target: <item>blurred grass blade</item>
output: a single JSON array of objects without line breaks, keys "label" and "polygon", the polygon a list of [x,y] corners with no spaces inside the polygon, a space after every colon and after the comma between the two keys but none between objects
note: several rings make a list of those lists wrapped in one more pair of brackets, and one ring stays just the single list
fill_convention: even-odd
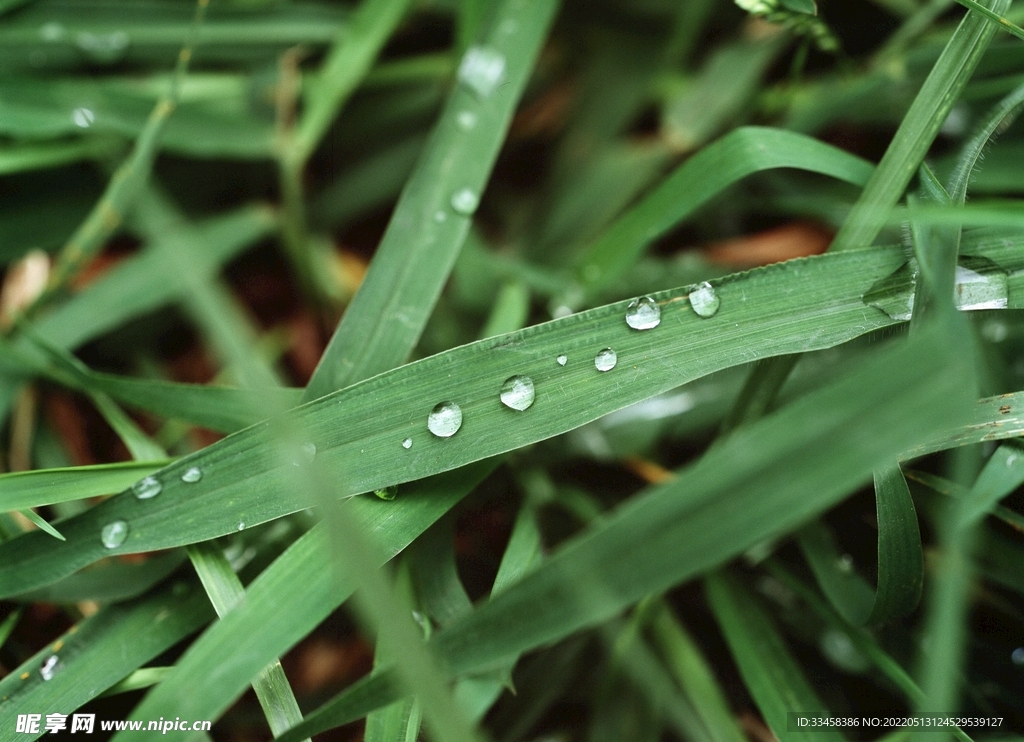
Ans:
[{"label": "blurred grass blade", "polygon": [[106,697],[148,688],[161,682],[171,671],[172,667],[147,667],[135,671],[127,677],[102,693],[99,697]]},{"label": "blurred grass blade", "polygon": [[986,463],[966,498],[962,501],[960,513],[960,528],[977,524],[984,516],[995,508],[1001,500],[1015,491],[1024,481],[1024,452],[1015,442],[1007,442],[999,446]]},{"label": "blurred grass blade", "polygon": [[0,510],[17,510],[109,494],[125,489],[133,483],[166,465],[167,460],[152,461],[137,461],[52,469],[44,469],[0,475]]},{"label": "blurred grass blade", "polygon": [[637,260],[646,246],[663,235],[730,185],[753,173],[774,168],[796,168],[824,174],[859,186],[867,182],[872,170],[870,163],[837,148],[803,135],[778,129],[759,127],[740,127],[699,151],[668,176],[637,204],[618,219],[587,250],[580,261],[579,278],[591,292],[606,285]]},{"label": "blurred grass blade", "polygon": [[838,613],[852,625],[884,623],[907,614],[916,608],[921,592],[924,570],[924,562],[917,516],[907,484],[898,466],[891,465],[874,472],[878,532],[877,592],[843,560],[831,531],[821,522],[812,523],[800,532],[798,542],[822,590]]},{"label": "blurred grass blade", "polygon": [[456,85],[410,179],[405,187],[363,283],[344,316],[307,387],[304,400],[314,399],[404,363],[417,342],[463,243],[515,109],[557,6],[556,0],[540,0],[526,4],[504,0],[495,11],[491,27],[480,43],[482,51],[469,52],[462,62],[470,68],[463,76],[476,73],[472,65],[488,64],[479,54],[491,54],[501,59],[501,94],[487,87],[476,92],[467,81]]},{"label": "blurred grass blade", "polygon": [[8,615],[0,624],[0,647],[3,647],[8,638],[18,623],[23,613],[23,609],[17,608]]},{"label": "blurred grass blade", "polygon": [[[951,425],[964,418],[970,401],[960,382],[969,369],[960,356],[946,357],[940,338],[931,332],[879,354],[829,387],[810,394],[757,423],[742,428],[671,482],[652,488],[571,541],[521,581],[439,633],[432,642],[456,673],[485,669],[510,656],[556,640],[608,618],[645,595],[662,590],[715,567],[758,542],[780,535],[838,501],[898,450],[935,427]],[[286,742],[327,729],[373,710],[358,705],[361,698],[394,700],[389,678],[382,674],[357,685],[306,717],[304,722],[281,737]]]},{"label": "blurred grass blade", "polygon": [[747,739],[739,727],[717,678],[697,644],[664,602],[659,601],[650,625],[654,638],[670,670],[700,717],[714,742],[743,742]]},{"label": "blurred grass blade", "polygon": [[[331,572],[329,540],[322,525],[303,536],[247,587],[246,600],[195,641],[175,666],[173,674],[151,691],[132,714],[132,718],[145,719],[160,716],[180,716],[184,718],[217,718],[248,686],[251,679],[264,666],[285,653],[351,595],[354,585],[352,578],[342,582]],[[379,543],[378,563],[383,563],[402,550],[475,487],[495,465],[489,461],[403,487],[402,498],[388,502],[369,497],[353,500],[346,504],[359,517],[365,532]],[[168,740],[184,740],[187,736],[181,732],[168,732]]]},{"label": "blurred grass blade", "polygon": [[[885,224],[891,209],[896,205],[982,57],[998,27],[977,12],[967,13],[936,62],[863,191],[832,243],[832,251],[871,245]],[[989,0],[989,7],[999,13],[1005,12],[1010,0]]]},{"label": "blurred grass blade", "polygon": [[419,538],[408,551],[416,592],[423,610],[441,626],[447,625],[460,616],[472,611],[472,604],[459,577],[455,559],[454,536],[454,524],[450,518],[443,518]]},{"label": "blurred grass blade", "polygon": [[[788,727],[788,714],[792,712],[811,713],[829,713],[763,608],[744,586],[734,577],[722,572],[707,576],[705,583],[708,598],[716,619],[747,688],[776,738],[786,740],[793,738]],[[798,738],[833,742],[845,738],[839,731],[802,730]]]}]

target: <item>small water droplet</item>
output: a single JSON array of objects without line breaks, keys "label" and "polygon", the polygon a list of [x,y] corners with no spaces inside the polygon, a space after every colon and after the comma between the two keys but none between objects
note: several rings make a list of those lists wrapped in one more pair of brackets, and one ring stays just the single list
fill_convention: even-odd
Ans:
[{"label": "small water droplet", "polygon": [[402,447],[407,450],[411,448],[413,443],[412,439],[407,437],[402,442]]},{"label": "small water droplet", "polygon": [[301,445],[295,458],[293,458],[292,463],[295,466],[301,466],[309,464],[314,461],[317,451],[316,445],[311,442],[306,442]]},{"label": "small water droplet", "polygon": [[237,530],[240,531],[244,530],[245,526],[245,525],[244,521],[238,523]]},{"label": "small water droplet", "polygon": [[598,371],[605,372],[612,370],[615,366],[617,362],[617,356],[614,350],[610,348],[605,348],[596,355],[594,363]]},{"label": "small water droplet", "polygon": [[646,296],[634,300],[627,306],[626,319],[627,325],[631,328],[637,330],[646,330],[656,328],[661,322],[661,307],[651,298]]},{"label": "small water droplet", "polygon": [[1011,661],[1016,665],[1020,666],[1024,665],[1024,647],[1016,647],[1011,654]]},{"label": "small water droplet", "polygon": [[564,367],[567,362],[567,356],[564,354],[560,354],[556,359],[556,361],[559,365]]},{"label": "small water droplet", "polygon": [[837,558],[837,566],[840,572],[847,574],[853,573],[853,557],[849,554],[844,554]]},{"label": "small water droplet", "polygon": [[445,438],[453,436],[460,428],[462,423],[462,412],[459,406],[453,402],[448,401],[440,403],[434,407],[428,417],[428,428],[435,436]]},{"label": "small water droplet", "polygon": [[39,672],[43,680],[46,681],[52,680],[57,671],[59,660],[58,655],[51,655],[44,663],[41,667]]},{"label": "small water droplet", "polygon": [[94,61],[102,63],[110,63],[118,60],[123,57],[127,50],[130,42],[129,36],[123,31],[114,31],[109,33],[102,33],[82,32],[77,35],[75,41],[79,49]]},{"label": "small water droplet", "polygon": [[46,42],[55,42],[59,41],[64,37],[65,31],[64,27],[60,24],[55,22],[50,22],[40,26],[40,38]]},{"label": "small water droplet", "polygon": [[1005,463],[1006,467],[1012,467],[1018,459],[1018,454],[1012,453],[1007,456]]},{"label": "small water droplet", "polygon": [[156,477],[151,475],[146,477],[132,485],[132,491],[137,499],[143,500],[155,497],[162,492],[162,484]]},{"label": "small water droplet", "polygon": [[460,82],[471,90],[480,98],[487,98],[495,91],[504,80],[506,61],[504,56],[496,50],[486,47],[473,46],[469,48],[463,57],[458,70],[458,78]]},{"label": "small water droplet", "polygon": [[502,386],[500,394],[500,400],[506,406],[514,410],[523,411],[529,408],[535,402],[535,391],[534,384],[531,378],[527,376],[515,375],[506,380]]},{"label": "small water droplet", "polygon": [[83,107],[78,107],[73,110],[71,116],[73,123],[80,128],[89,128],[93,123],[95,119],[95,114],[91,109]]},{"label": "small water droplet", "polygon": [[718,311],[720,304],[720,300],[710,282],[703,282],[694,290],[689,293],[689,300],[692,307],[697,314],[702,317],[707,318],[714,316]]},{"label": "small water droplet", "polygon": [[458,127],[464,131],[472,130],[476,126],[477,120],[477,115],[470,111],[460,111],[457,115],[456,120]]},{"label": "small water droplet", "polygon": [[203,475],[202,470],[198,467],[193,466],[186,470],[181,476],[181,480],[186,483],[195,483],[200,481]]},{"label": "small water droplet", "polygon": [[120,547],[126,540],[128,533],[128,524],[123,520],[117,520],[103,526],[101,533],[101,541],[106,548],[111,549]]},{"label": "small water droplet", "polygon": [[394,500],[398,492],[398,486],[390,486],[383,488],[374,490],[374,494],[379,498],[383,500]]},{"label": "small water droplet", "polygon": [[822,653],[833,665],[852,673],[862,673],[870,667],[870,663],[867,659],[857,648],[847,633],[836,629],[830,628],[823,633],[820,640],[820,646]]},{"label": "small water droplet", "polygon": [[460,214],[467,216],[472,215],[479,204],[479,198],[474,192],[469,189],[461,189],[452,196],[451,201],[452,208]]},{"label": "small water droplet", "polygon": [[981,328],[981,333],[984,338],[990,342],[995,343],[1000,343],[1006,340],[1009,335],[1009,329],[1006,324],[1000,320],[993,319],[984,323]]},{"label": "small water droplet", "polygon": [[442,223],[446,221],[448,216],[446,212],[442,210],[438,210],[434,215],[434,221],[438,223]]}]

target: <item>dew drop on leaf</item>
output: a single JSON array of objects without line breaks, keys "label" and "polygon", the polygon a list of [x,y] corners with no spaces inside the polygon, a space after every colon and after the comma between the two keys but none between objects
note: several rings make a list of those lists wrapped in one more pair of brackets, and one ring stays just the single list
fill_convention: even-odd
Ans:
[{"label": "dew drop on leaf", "polygon": [[534,384],[531,378],[527,376],[515,375],[506,380],[502,386],[500,394],[500,400],[506,406],[514,410],[523,411],[529,408],[535,401],[535,391]]},{"label": "dew drop on leaf", "polygon": [[446,401],[435,406],[428,416],[427,426],[431,433],[438,437],[445,438],[453,436],[461,427],[463,415],[460,407],[454,402]]},{"label": "dew drop on leaf", "polygon": [[564,367],[567,362],[567,356],[564,354],[560,354],[556,359],[556,361],[559,365]]},{"label": "dew drop on leaf", "polygon": [[506,60],[503,54],[491,48],[478,46],[473,46],[468,49],[463,57],[458,70],[458,76],[459,82],[467,87],[480,98],[487,98],[494,92],[505,79],[505,72]]},{"label": "dew drop on leaf", "polygon": [[295,467],[310,464],[314,461],[317,451],[316,445],[311,442],[307,442],[302,444],[299,448],[295,458],[293,458],[292,463]]},{"label": "dew drop on leaf", "polygon": [[661,320],[661,307],[651,298],[646,296],[634,300],[628,305],[626,313],[626,322],[629,327],[636,330],[648,330],[657,327]]},{"label": "dew drop on leaf", "polygon": [[193,466],[187,469],[181,476],[181,480],[186,483],[195,483],[200,481],[203,475],[202,470],[198,467]]},{"label": "dew drop on leaf", "polygon": [[95,114],[91,109],[83,107],[78,107],[73,110],[71,116],[73,123],[80,128],[89,128],[93,123],[95,119]]},{"label": "dew drop on leaf", "polygon": [[458,213],[467,216],[472,215],[475,211],[479,203],[479,199],[477,195],[469,189],[461,189],[452,196],[451,203],[453,209]]},{"label": "dew drop on leaf", "polygon": [[374,494],[380,499],[389,501],[394,500],[397,495],[398,489],[396,485],[374,490]]},{"label": "dew drop on leaf", "polygon": [[106,548],[111,549],[120,547],[126,540],[128,533],[128,524],[123,520],[116,520],[105,525],[101,530],[101,541]]},{"label": "dew drop on leaf", "polygon": [[614,350],[610,348],[605,348],[596,355],[594,363],[598,371],[605,372],[612,370],[615,366],[617,362],[617,356]]},{"label": "dew drop on leaf", "polygon": [[59,660],[57,655],[51,655],[41,667],[39,672],[43,680],[46,681],[52,680],[57,671]]},{"label": "dew drop on leaf", "polygon": [[407,450],[411,448],[413,443],[411,438],[405,438],[402,442],[402,447]]},{"label": "dew drop on leaf", "polygon": [[148,476],[132,485],[131,489],[135,496],[141,500],[150,499],[159,495],[162,491],[162,485],[158,479],[154,476]]},{"label": "dew drop on leaf", "polygon": [[718,311],[720,304],[720,300],[711,284],[707,282],[703,282],[694,290],[689,293],[689,300],[692,307],[697,314],[702,317],[707,318],[714,316]]}]

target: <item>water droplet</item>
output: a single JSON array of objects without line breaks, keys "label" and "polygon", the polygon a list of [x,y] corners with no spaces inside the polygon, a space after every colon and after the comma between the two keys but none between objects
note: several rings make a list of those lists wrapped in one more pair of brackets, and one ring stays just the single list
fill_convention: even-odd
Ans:
[{"label": "water droplet", "polygon": [[405,438],[402,442],[402,447],[407,450],[411,448],[413,443],[411,438]]},{"label": "water droplet", "polygon": [[646,330],[656,328],[661,322],[661,307],[651,298],[646,296],[634,300],[627,306],[626,319],[627,325],[631,328],[637,330]]},{"label": "water droplet", "polygon": [[500,400],[506,406],[514,410],[523,411],[529,408],[535,401],[535,391],[534,384],[531,378],[526,376],[516,375],[506,380],[502,386],[500,394]]},{"label": "water droplet", "polygon": [[866,657],[859,651],[847,633],[843,631],[830,628],[823,633],[820,639],[820,646],[822,653],[832,664],[841,669],[854,673],[860,673],[865,671],[869,668],[870,664]]},{"label": "water droplet", "polygon": [[397,496],[398,490],[398,486],[390,486],[380,489],[374,490],[374,494],[379,498],[383,500],[393,500]]},{"label": "water droplet", "polygon": [[609,371],[614,368],[617,362],[617,356],[614,350],[610,348],[605,348],[596,355],[594,363],[598,371],[605,372]]},{"label": "water droplet", "polygon": [[1006,457],[1005,464],[1008,467],[1012,467],[1018,459],[1018,454],[1012,453]]},{"label": "water droplet", "polygon": [[495,91],[504,80],[506,61],[504,55],[492,48],[475,46],[469,48],[463,57],[458,70],[458,78],[460,82],[471,90],[480,98],[487,98]]},{"label": "water droplet", "polygon": [[718,311],[720,304],[720,300],[711,284],[707,282],[703,282],[694,290],[689,293],[689,300],[692,307],[697,314],[702,317],[707,318],[714,316]]},{"label": "water droplet", "polygon": [[1006,323],[999,320],[993,319],[984,323],[981,328],[981,333],[984,338],[990,342],[995,343],[999,343],[1005,341],[1009,335],[1009,329]]},{"label": "water droplet", "polygon": [[434,407],[428,417],[428,428],[435,436],[445,438],[453,436],[460,428],[462,423],[462,411],[458,405],[451,401],[440,403]]},{"label": "water droplet", "polygon": [[238,523],[237,530],[240,531],[244,530],[245,526],[245,525],[244,521]]},{"label": "water droplet", "polygon": [[60,24],[55,22],[49,22],[40,27],[40,38],[46,42],[55,42],[59,41],[64,37],[65,31],[64,27]]},{"label": "water droplet", "polygon": [[292,462],[293,466],[301,466],[309,464],[314,461],[317,451],[316,445],[311,442],[307,442],[302,444]]},{"label": "water droplet", "polygon": [[122,520],[118,520],[107,524],[101,529],[101,541],[106,548],[111,549],[120,547],[126,540],[128,533],[128,524]]},{"label": "water droplet", "polygon": [[1024,665],[1024,647],[1016,647],[1011,654],[1011,660],[1014,664],[1019,666]]},{"label": "water droplet", "polygon": [[181,480],[186,483],[195,483],[200,481],[203,475],[202,470],[198,467],[193,466],[186,470],[181,476]]},{"label": "water droplet", "polygon": [[78,107],[73,110],[71,116],[73,123],[80,128],[89,128],[93,123],[95,119],[95,114],[91,109],[83,107]]},{"label": "water droplet", "polygon": [[460,214],[468,216],[473,214],[479,204],[479,198],[474,192],[469,189],[461,189],[452,196],[451,203],[453,209]]},{"label": "water droplet", "polygon": [[77,35],[75,41],[79,49],[94,61],[102,63],[110,63],[118,60],[123,57],[127,50],[130,42],[129,36],[123,31],[114,31],[109,33],[100,33],[82,32]]},{"label": "water droplet", "polygon": [[567,356],[564,354],[560,354],[556,359],[556,361],[559,365],[564,367],[567,362]]},{"label": "water droplet", "polygon": [[59,660],[58,655],[51,655],[44,663],[41,667],[39,672],[43,680],[46,681],[52,680],[57,671]]},{"label": "water droplet", "polygon": [[132,491],[137,499],[143,500],[155,497],[162,492],[162,483],[154,476],[148,476],[132,485]]},{"label": "water droplet", "polygon": [[447,219],[447,213],[442,210],[438,210],[434,215],[434,221],[438,223],[444,223]]},{"label": "water droplet", "polygon": [[460,111],[457,115],[456,120],[458,127],[464,131],[472,130],[476,126],[477,120],[477,115],[470,111]]},{"label": "water droplet", "polygon": [[840,572],[847,574],[853,573],[853,557],[849,554],[844,554],[837,558],[837,566]]}]

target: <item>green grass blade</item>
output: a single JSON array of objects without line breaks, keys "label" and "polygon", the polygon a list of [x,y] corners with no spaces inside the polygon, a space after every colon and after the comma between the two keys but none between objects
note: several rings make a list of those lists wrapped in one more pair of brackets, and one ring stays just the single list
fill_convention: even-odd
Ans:
[{"label": "green grass blade", "polygon": [[[688,304],[688,288],[653,295],[662,308],[661,326],[645,333],[630,329],[624,320],[627,301],[463,347],[388,372],[296,410],[292,419],[316,447],[317,463],[336,476],[342,496],[358,494],[434,474],[557,435],[611,412],[712,372],[759,358],[829,347],[895,322],[885,314],[860,300],[867,288],[902,264],[902,250],[849,251],[770,267],[715,282],[721,308],[712,319],[700,318]],[[274,428],[265,422],[180,460],[158,473],[165,495],[145,502],[123,494],[61,524],[69,543],[44,550],[31,534],[0,546],[7,567],[0,576],[0,594],[22,592],[54,580],[111,553],[99,542],[98,533],[110,520],[123,519],[131,525],[127,541],[112,553],[130,553],[199,542],[235,531],[239,522],[255,525],[314,504],[291,485],[290,468],[281,465]],[[426,431],[426,418],[434,404],[455,399],[464,413],[463,429],[452,439],[437,438]],[[523,414],[504,407],[496,399],[503,382],[513,374],[528,375],[536,385],[536,403]],[[619,354],[617,367],[606,374],[595,370],[594,355],[609,345]],[[205,471],[201,483],[182,483],[180,474],[194,465]],[[562,353],[569,359],[563,368],[555,360]],[[409,450],[400,445],[407,437],[413,442]]]},{"label": "green grass blade", "polygon": [[127,677],[102,693],[99,697],[107,697],[137,690],[148,688],[161,682],[171,671],[172,667],[147,667],[135,671]]},{"label": "green grass blade", "polygon": [[[314,399],[404,363],[417,342],[468,232],[472,214],[478,202],[557,5],[556,0],[542,0],[524,5],[505,0],[496,11],[491,29],[484,38],[482,47],[500,55],[504,61],[501,88],[481,96],[464,83],[454,89],[413,173],[407,183],[367,275],[330,342],[306,391],[305,400]],[[462,194],[456,209],[452,200]]]},{"label": "green grass blade", "polygon": [[[219,547],[211,542],[189,546],[188,555],[218,616],[222,618],[233,609],[244,599],[245,591],[240,580]],[[297,702],[279,661],[275,660],[262,669],[252,681],[252,686],[267,718],[271,731],[276,735],[293,725],[302,718]]]},{"label": "green grass blade", "polygon": [[31,509],[20,509],[19,513],[31,522],[41,531],[49,536],[57,539],[60,541],[66,541],[66,537],[59,532],[55,527]]},{"label": "green grass blade", "polygon": [[974,0],[955,0],[962,5],[984,16],[998,25],[998,27],[1010,33],[1020,39],[1024,39],[1024,30],[1001,15],[988,7]]},{"label": "green grass blade", "polygon": [[788,714],[792,712],[815,713],[828,711],[764,610],[750,593],[738,580],[724,573],[717,573],[706,577],[705,585],[710,604],[747,688],[773,733],[779,740],[804,739],[834,742],[845,738],[839,731],[809,730],[794,734],[788,730]]},{"label": "green grass blade", "polygon": [[161,554],[153,555],[143,561],[135,563],[116,560],[107,560],[75,573],[51,585],[17,596],[20,601],[42,601],[63,604],[69,604],[87,600],[105,604],[137,598],[173,573],[184,562],[185,556],[182,550],[177,549]]},{"label": "green grass blade", "polygon": [[637,260],[646,246],[664,234],[729,186],[747,176],[760,171],[778,168],[796,168],[823,174],[858,185],[865,184],[873,169],[866,161],[806,136],[782,130],[759,127],[743,127],[733,131],[698,152],[672,173],[636,205],[613,223],[609,229],[586,250],[580,261],[579,278],[590,291],[595,291],[617,277]]},{"label": "green grass blade", "polygon": [[138,461],[18,472],[0,475],[0,510],[17,510],[109,494],[125,489],[133,483],[165,466],[166,460]]},{"label": "green grass blade", "polygon": [[[321,526],[302,537],[247,587],[246,600],[197,639],[176,665],[173,674],[147,695],[131,716],[139,719],[174,716],[214,719],[231,705],[260,669],[293,646],[351,595],[355,580],[338,581],[331,571],[329,539]],[[379,542],[378,563],[383,563],[402,550],[476,486],[493,467],[493,463],[483,463],[405,487],[400,498],[390,502],[369,498],[354,500],[345,506],[354,509],[366,534]],[[184,733],[168,732],[168,739],[183,740]]]},{"label": "green grass blade", "polygon": [[[833,242],[831,250],[841,250],[870,245],[885,225],[890,211],[897,203],[923,159],[998,28],[983,16],[969,11],[950,39],[900,125],[893,139]],[[1009,0],[991,0],[991,8],[1004,13]]]},{"label": "green grass blade", "polygon": [[445,518],[437,523],[415,542],[409,552],[410,563],[419,604],[436,623],[443,626],[472,610],[472,604],[458,575],[455,558],[453,524],[450,518]]},{"label": "green grass blade", "polygon": [[[42,708],[51,713],[69,714],[210,621],[214,614],[206,597],[200,589],[187,583],[176,583],[138,601],[106,607],[81,623],[23,663],[0,682],[0,711],[5,719],[14,719],[18,713],[39,713]],[[53,680],[44,681],[39,671],[52,656],[58,657]]]}]

